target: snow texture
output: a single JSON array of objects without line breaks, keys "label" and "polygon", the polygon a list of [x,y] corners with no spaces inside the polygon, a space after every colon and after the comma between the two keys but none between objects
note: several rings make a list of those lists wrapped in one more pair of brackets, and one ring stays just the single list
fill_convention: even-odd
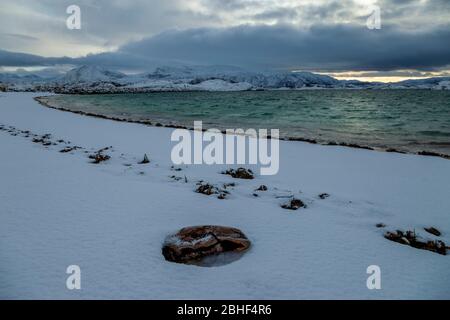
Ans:
[{"label": "snow texture", "polygon": [[[229,167],[200,165],[172,167],[170,159],[172,129],[117,122],[73,114],[43,107],[33,100],[35,93],[2,93],[0,97],[0,125],[10,129],[0,131],[1,156],[0,161],[0,299],[89,299],[93,298],[184,299],[450,299],[450,257],[388,241],[382,236],[386,230],[413,229],[423,238],[450,241],[450,161],[441,158],[380,152],[342,147],[316,145],[300,142],[280,141],[280,172],[274,176],[258,176],[253,180],[238,180],[219,173]],[[161,247],[167,236],[184,227],[195,225],[222,225],[240,228],[252,242],[252,248],[239,259],[228,264],[210,268],[166,262],[161,253]],[[195,193],[195,185],[200,179],[218,185],[235,182],[226,200]],[[81,290],[66,290],[66,267],[79,264],[81,271]],[[368,290],[366,268],[377,264],[381,269],[381,290]],[[112,159],[93,165],[87,155],[107,146],[113,147],[105,151]],[[296,211],[286,210],[279,207],[289,199],[285,197],[296,196],[308,205]],[[48,134],[52,144],[48,146],[32,142],[33,135]],[[423,227],[437,227],[442,233],[441,238],[425,233]],[[58,152],[69,144],[84,148],[66,153]],[[150,157],[150,164],[138,165],[145,153]],[[253,191],[263,184],[268,187],[268,191]],[[386,228],[375,228],[376,223],[386,223]],[[329,198],[319,199],[321,193],[329,193]]]},{"label": "snow texture", "polygon": [[235,91],[273,89],[320,89],[326,88],[349,89],[424,89],[449,90],[450,77],[441,77],[418,80],[410,80],[394,83],[363,82],[355,80],[344,80],[340,81],[329,76],[316,74],[309,72],[277,72],[273,71],[261,72],[251,72],[240,68],[227,66],[166,66],[155,68],[152,72],[130,75],[106,69],[100,66],[80,66],[69,71],[64,75],[49,75],[45,77],[31,73],[22,74],[10,73],[0,74],[0,89],[11,91],[47,91],[67,93],[106,93],[168,91]]}]

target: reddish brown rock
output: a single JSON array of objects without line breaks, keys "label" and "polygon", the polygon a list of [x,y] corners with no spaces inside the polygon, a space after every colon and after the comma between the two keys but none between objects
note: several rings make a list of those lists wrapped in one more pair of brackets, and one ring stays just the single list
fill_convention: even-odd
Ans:
[{"label": "reddish brown rock", "polygon": [[426,241],[421,241],[414,231],[408,231],[404,232],[400,230],[395,231],[397,232],[386,232],[384,236],[387,239],[399,243],[413,247],[419,249],[427,250],[438,253],[442,255],[447,255],[446,249],[447,250],[446,244],[442,241],[438,240],[434,241],[430,240]]},{"label": "reddish brown rock", "polygon": [[233,178],[242,179],[254,179],[254,175],[252,170],[243,168],[242,167],[235,170],[233,169],[229,169],[221,173],[224,174],[229,175],[233,177]]},{"label": "reddish brown rock", "polygon": [[281,207],[284,209],[293,210],[297,210],[300,208],[305,208],[306,206],[302,200],[294,198],[286,204],[282,205]]},{"label": "reddish brown rock", "polygon": [[94,154],[89,155],[89,159],[93,159],[92,163],[97,164],[106,161],[110,159],[110,156],[108,155],[102,154],[106,151],[112,148],[113,147],[106,147],[99,150]]},{"label": "reddish brown rock", "polygon": [[102,162],[106,161],[110,159],[110,156],[108,155],[104,155],[100,153],[95,153],[97,154],[91,155],[88,157],[93,160],[92,163],[97,164],[98,164]]},{"label": "reddish brown rock", "polygon": [[250,247],[250,242],[243,232],[236,228],[220,226],[196,226],[192,227],[187,227],[180,230],[175,234],[167,238],[162,249],[162,253],[166,260],[179,263],[194,263],[206,257],[228,252],[243,252]]}]

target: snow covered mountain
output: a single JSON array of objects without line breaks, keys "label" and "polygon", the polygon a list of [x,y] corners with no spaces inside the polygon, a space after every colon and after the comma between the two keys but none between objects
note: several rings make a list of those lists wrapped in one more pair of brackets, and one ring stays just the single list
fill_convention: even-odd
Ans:
[{"label": "snow covered mountain", "polygon": [[122,73],[110,71],[98,66],[82,66],[71,70],[66,73],[66,74],[59,82],[63,84],[91,83],[98,82],[111,82],[126,77],[126,75]]},{"label": "snow covered mountain", "polygon": [[436,78],[431,78],[416,80],[407,80],[396,83],[397,86],[401,86],[407,88],[426,88],[424,89],[431,87],[438,89],[449,90],[450,88],[450,77],[434,77]]},{"label": "snow covered mountain", "polygon": [[0,73],[0,83],[13,83],[11,84],[18,83],[33,83],[38,82],[43,80],[43,78],[42,78],[37,75],[32,74],[30,75],[21,75],[13,73]]},{"label": "snow covered mountain", "polygon": [[145,75],[147,79],[183,80],[195,85],[210,80],[222,80],[231,83],[248,83],[257,88],[300,88],[312,85],[319,85],[323,86],[330,85],[336,85],[340,82],[332,77],[315,74],[308,72],[265,72],[259,73],[246,71],[238,67],[216,66],[209,67],[201,66],[199,67],[161,67],[152,72]]},{"label": "snow covered mountain", "polygon": [[173,91],[233,91],[279,89],[311,89],[330,88],[353,89],[431,89],[450,90],[450,78],[433,78],[418,80],[410,80],[394,83],[363,82],[355,80],[338,80],[330,76],[316,74],[309,72],[277,72],[273,71],[261,72],[247,71],[238,67],[222,66],[167,66],[157,67],[153,71],[139,74],[129,75],[119,72],[108,70],[102,67],[89,65],[78,67],[69,71],[64,76],[43,77],[27,73],[23,75],[8,73],[0,74],[0,86],[3,90],[20,91],[48,91],[64,93],[111,93],[134,92]]}]

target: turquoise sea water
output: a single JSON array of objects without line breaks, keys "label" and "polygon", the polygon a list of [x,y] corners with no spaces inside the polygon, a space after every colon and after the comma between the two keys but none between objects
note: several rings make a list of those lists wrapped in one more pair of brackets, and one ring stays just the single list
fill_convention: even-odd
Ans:
[{"label": "turquoise sea water", "polygon": [[426,151],[450,154],[450,91],[410,90],[312,90],[310,91],[260,91],[238,92],[176,92],[141,94],[64,95],[50,97],[50,103],[75,111],[89,112],[110,117],[118,117],[133,120],[148,120],[155,123],[183,125],[191,128],[194,120],[202,120],[204,127],[224,129],[229,128],[278,128],[282,137],[314,139],[321,143],[334,142],[352,143],[379,148],[393,148],[409,152]]}]

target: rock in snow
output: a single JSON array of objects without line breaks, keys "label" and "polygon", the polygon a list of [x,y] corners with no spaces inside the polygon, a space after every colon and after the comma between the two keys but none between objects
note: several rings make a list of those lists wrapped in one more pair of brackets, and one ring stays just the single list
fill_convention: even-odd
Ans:
[{"label": "rock in snow", "polygon": [[[450,162],[442,158],[377,152],[361,149],[322,146],[302,142],[280,141],[280,157],[284,163],[276,176],[257,176],[252,180],[235,180],[219,173],[229,166],[173,166],[170,160],[172,129],[147,126],[83,116],[43,107],[33,99],[42,93],[1,93],[0,98],[0,144],[4,151],[0,160],[0,216],[1,256],[0,299],[307,299],[450,299],[449,281],[450,257],[427,250],[421,250],[384,239],[385,231],[418,230],[424,242],[430,240],[450,243],[450,200],[448,193]],[[251,248],[233,263],[209,269],[166,261],[161,253],[164,238],[175,230],[192,225],[217,225],[238,227],[252,241]],[[227,201],[194,193],[193,188],[199,179],[231,192]],[[65,287],[68,265],[80,265],[82,289],[75,292]],[[366,269],[373,264],[381,268],[382,290],[368,290]],[[309,206],[299,214],[291,214],[280,207],[279,199],[289,200],[297,196]],[[112,158],[101,165],[90,165],[86,157],[111,143],[115,147],[107,151]],[[251,195],[261,183],[270,188],[258,198]],[[135,165],[145,153],[149,155],[152,166]],[[422,229],[432,225],[442,233],[439,239]],[[65,146],[79,146],[84,148],[67,154],[58,152]],[[183,176],[179,182],[167,178],[181,167]],[[52,143],[62,140],[58,145],[44,146],[31,140],[35,138]],[[228,258],[228,253],[205,257],[206,260]],[[331,194],[328,200],[317,199],[322,191]],[[390,229],[374,228],[380,221]]]},{"label": "rock in snow", "polygon": [[197,226],[183,228],[174,235],[168,237],[165,242],[162,249],[162,253],[166,260],[181,263],[192,263],[208,256],[215,255],[227,252],[242,252],[246,250],[250,247],[250,242],[243,232],[235,228],[219,226]]}]

